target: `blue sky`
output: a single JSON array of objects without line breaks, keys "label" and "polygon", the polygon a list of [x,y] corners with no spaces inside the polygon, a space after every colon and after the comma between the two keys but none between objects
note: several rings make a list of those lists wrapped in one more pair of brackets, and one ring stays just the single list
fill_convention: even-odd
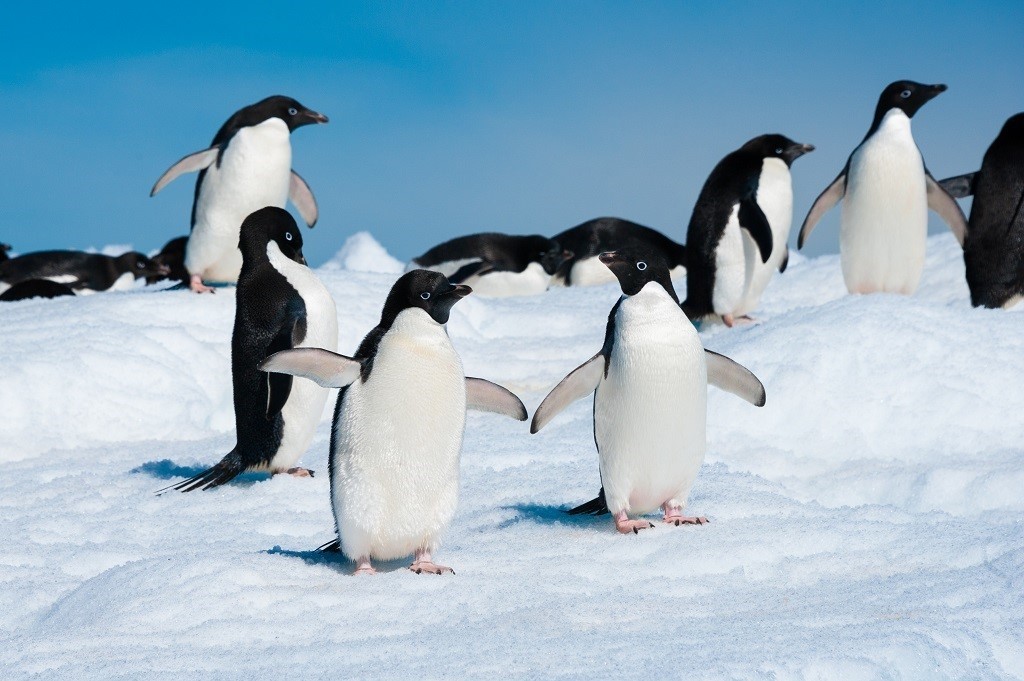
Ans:
[{"label": "blue sky", "polygon": [[[330,125],[302,128],[293,136],[294,166],[310,183],[321,206],[321,223],[305,235],[307,256],[314,265],[330,257],[353,231],[367,230],[403,260],[456,235],[487,230],[552,234],[601,214],[631,218],[682,240],[694,201],[708,172],[722,156],[757,134],[776,131],[819,148],[794,164],[795,222],[799,224],[817,193],[833,178],[868,127],[879,91],[891,80],[907,78],[951,86],[914,118],[915,137],[936,177],[974,170],[1005,119],[1024,108],[1024,2],[819,4],[815,3],[531,3],[296,3],[259,6],[227,2],[204,5],[144,3],[10,9],[0,32],[0,139],[4,161],[0,166],[1,239],[21,251],[128,243],[146,251],[187,232],[193,180],[181,177],[155,198],[147,197],[152,183],[175,159],[206,146],[218,127],[236,109],[270,94],[287,94],[331,117]],[[807,249],[811,254],[837,250],[838,210],[815,231]]]}]

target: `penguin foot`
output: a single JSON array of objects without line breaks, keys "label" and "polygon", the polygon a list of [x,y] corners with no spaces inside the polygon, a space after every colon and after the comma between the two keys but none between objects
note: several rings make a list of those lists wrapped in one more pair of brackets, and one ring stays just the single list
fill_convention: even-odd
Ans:
[{"label": "penguin foot", "polygon": [[300,467],[294,467],[286,470],[285,473],[296,477],[308,477],[310,478],[314,477],[314,471],[312,470]]},{"label": "penguin foot", "polygon": [[452,568],[445,566],[436,564],[430,561],[414,561],[409,569],[417,574],[427,573],[440,575],[446,573],[455,574]]},{"label": "penguin foot", "polygon": [[684,516],[681,507],[671,507],[666,504],[662,506],[664,515],[663,521],[668,524],[672,524],[676,526],[692,524],[693,525],[698,525],[709,524],[707,518],[702,516],[698,517]]},{"label": "penguin foot", "polygon": [[194,274],[190,276],[189,287],[194,293],[215,293],[215,289],[204,284],[200,275]]},{"label": "penguin foot", "polygon": [[376,574],[376,570],[371,565],[369,557],[362,557],[357,560],[357,565],[352,575],[372,575]]},{"label": "penguin foot", "polygon": [[645,520],[630,520],[624,511],[618,514],[615,518],[615,525],[618,532],[624,534],[632,533],[636,534],[641,530],[654,528],[653,524]]},{"label": "penguin foot", "polygon": [[722,315],[722,321],[727,327],[731,328],[737,325],[743,325],[756,324],[757,320],[747,315],[736,317],[730,314]]}]

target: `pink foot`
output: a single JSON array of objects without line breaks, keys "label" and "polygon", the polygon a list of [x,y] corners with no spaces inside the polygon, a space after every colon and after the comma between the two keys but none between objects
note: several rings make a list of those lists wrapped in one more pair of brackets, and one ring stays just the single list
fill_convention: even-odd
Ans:
[{"label": "pink foot", "polygon": [[727,327],[731,328],[734,326],[735,322],[733,315],[729,314],[722,315],[723,322]]},{"label": "pink foot", "polygon": [[673,524],[676,526],[687,524],[701,525],[709,523],[706,517],[687,516],[683,515],[681,507],[669,506],[663,504],[664,523]]},{"label": "pink foot", "polygon": [[637,534],[640,530],[654,528],[653,524],[645,520],[630,520],[624,510],[615,516],[615,525],[618,532],[624,534],[632,533]]},{"label": "pink foot", "polygon": [[424,573],[441,575],[446,573],[455,574],[452,568],[445,566],[433,563],[429,551],[424,549],[418,549],[415,553],[414,560],[409,569],[418,574]]},{"label": "pink foot", "polygon": [[307,477],[311,478],[314,477],[314,471],[305,468],[299,467],[293,467],[285,471],[286,474],[291,475],[297,477]]},{"label": "pink foot", "polygon": [[369,557],[362,557],[357,560],[356,568],[353,573],[355,575],[373,575],[377,573],[371,564]]},{"label": "pink foot", "polygon": [[215,293],[215,289],[207,286],[203,283],[201,276],[197,274],[191,275],[189,285],[191,290],[196,293]]}]

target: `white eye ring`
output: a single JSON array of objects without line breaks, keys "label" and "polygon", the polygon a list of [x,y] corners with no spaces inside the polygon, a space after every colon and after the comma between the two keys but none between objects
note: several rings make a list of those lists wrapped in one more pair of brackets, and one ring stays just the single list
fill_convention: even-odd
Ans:
[{"label": "white eye ring", "polygon": [[139,261],[138,263],[137,261],[137,268],[144,268],[145,264],[143,262]]},{"label": "white eye ring", "polygon": [[286,240],[288,241],[292,241],[293,239],[292,233],[286,232],[285,235]]},{"label": "white eye ring", "polygon": [[421,292],[420,297],[424,300],[428,300],[431,296],[430,292]]},{"label": "white eye ring", "polygon": [[298,112],[296,108],[292,107],[291,106],[288,110],[289,115],[295,116]]},{"label": "white eye ring", "polygon": [[638,270],[642,271],[647,269],[647,263],[643,261],[636,262],[636,266]]},{"label": "white eye ring", "polygon": [[907,89],[901,92],[900,96],[903,98],[909,98],[912,94],[911,90]]},{"label": "white eye ring", "polygon": [[775,153],[780,155],[783,153],[783,149],[781,148],[776,148],[775,151]]}]

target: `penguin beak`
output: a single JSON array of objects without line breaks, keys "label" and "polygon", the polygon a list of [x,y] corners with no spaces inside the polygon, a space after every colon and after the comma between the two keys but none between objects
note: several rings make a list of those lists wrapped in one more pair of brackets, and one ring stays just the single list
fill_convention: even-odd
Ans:
[{"label": "penguin beak", "polygon": [[563,250],[561,254],[561,261],[566,262],[574,256],[573,252],[569,250]]},{"label": "penguin beak", "polygon": [[947,85],[943,84],[935,84],[935,85],[928,86],[926,93],[928,101],[929,100],[940,94],[948,89]]},{"label": "penguin beak", "polygon": [[310,110],[306,110],[303,115],[305,116],[315,123],[322,124],[328,123],[329,121],[328,117],[320,113]]},{"label": "penguin beak", "polygon": [[157,269],[157,273],[162,276],[168,276],[171,272],[170,267],[164,264],[158,264]]},{"label": "penguin beak", "polygon": [[459,284],[454,286],[446,295],[454,296],[460,299],[466,297],[472,293],[472,288],[466,285]]},{"label": "penguin beak", "polygon": [[602,253],[598,256],[600,261],[604,264],[609,267],[613,264],[621,261],[621,257],[619,253],[615,251],[611,251]]},{"label": "penguin beak", "polygon": [[803,155],[811,152],[815,150],[815,146],[808,144],[795,144],[790,146],[788,150],[793,159],[798,158]]}]

